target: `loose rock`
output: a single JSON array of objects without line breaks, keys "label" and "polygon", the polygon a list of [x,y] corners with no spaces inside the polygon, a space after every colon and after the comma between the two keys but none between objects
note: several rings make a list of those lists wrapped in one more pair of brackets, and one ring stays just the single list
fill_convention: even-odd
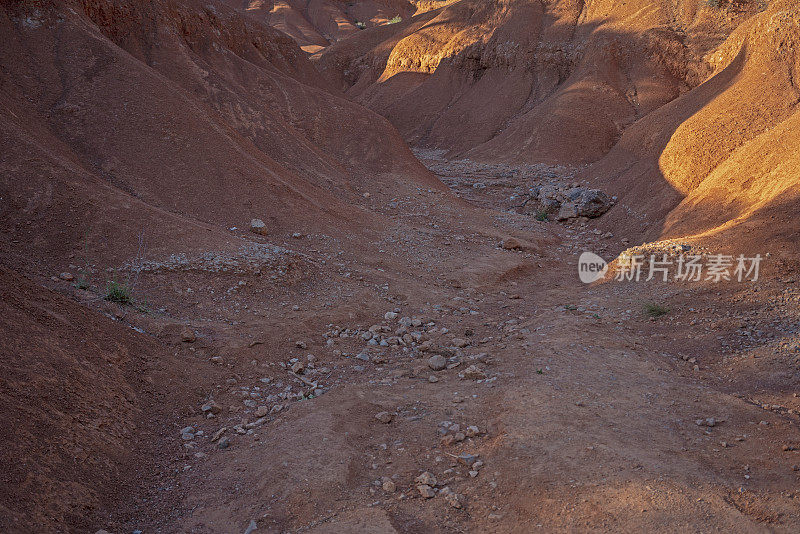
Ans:
[{"label": "loose rock", "polygon": [[458,462],[462,464],[467,466],[471,466],[478,461],[478,457],[479,456],[467,453],[463,453],[458,456]]},{"label": "loose rock", "polygon": [[417,485],[417,489],[422,497],[427,499],[435,497],[435,490],[428,485],[422,484]]},{"label": "loose rock", "polygon": [[181,340],[186,343],[192,343],[196,341],[196,334],[192,329],[187,327],[181,331]]},{"label": "loose rock", "polygon": [[487,378],[486,373],[478,366],[473,364],[468,367],[458,375],[463,379],[472,380],[479,380]]},{"label": "loose rock", "polygon": [[446,502],[452,507],[457,509],[461,509],[462,505],[460,495],[452,491],[445,493],[444,497]]},{"label": "loose rock", "polygon": [[267,228],[265,223],[260,219],[252,219],[250,225],[250,231],[256,234],[263,235],[267,235]]},{"label": "loose rock", "polygon": [[432,370],[437,371],[444,370],[447,364],[447,360],[441,355],[438,354],[433,356],[428,359],[428,365]]},{"label": "loose rock", "polygon": [[390,413],[386,411],[383,411],[378,413],[374,416],[379,422],[386,424],[390,424],[393,419],[393,415]]},{"label": "loose rock", "polygon": [[257,524],[255,520],[251,519],[248,525],[248,526],[244,532],[244,534],[250,534],[258,529],[258,528]]},{"label": "loose rock", "polygon": [[437,480],[435,476],[431,473],[426,471],[420,475],[415,478],[415,481],[420,484],[430,486],[437,486]]},{"label": "loose rock", "polygon": [[216,415],[222,412],[222,407],[213,401],[209,401],[211,402],[205,404],[201,407],[201,411],[205,414],[212,414]]}]

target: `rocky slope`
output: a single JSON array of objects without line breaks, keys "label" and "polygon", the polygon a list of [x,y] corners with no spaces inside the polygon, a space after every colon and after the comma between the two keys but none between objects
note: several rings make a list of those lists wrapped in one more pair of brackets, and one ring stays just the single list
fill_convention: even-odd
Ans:
[{"label": "rocky slope", "polygon": [[[132,308],[102,301],[112,280],[134,289],[139,272],[184,270],[208,274],[242,271],[263,273],[269,284],[289,284],[304,273],[300,258],[270,244],[294,233],[326,229],[330,234],[358,239],[384,226],[367,206],[384,196],[445,189],[416,159],[388,121],[334,93],[291,38],[218,2],[158,1],[148,3],[100,0],[83,2],[0,2],[0,259],[3,269],[3,385],[3,486],[1,523],[4,532],[87,530],[98,515],[112,509],[121,514],[143,487],[125,493],[126,482],[158,473],[149,430],[143,422],[155,416],[158,440],[180,402],[196,403],[186,390],[193,378],[169,385],[169,376],[155,385],[150,367],[178,372],[176,356],[151,338],[115,323]],[[70,299],[52,295],[37,285],[64,271],[75,273],[61,282]],[[254,244],[247,233],[252,218],[263,219],[269,236]],[[152,302],[139,295],[136,313],[153,313]],[[129,470],[137,461],[140,470],[134,477]],[[102,313],[89,312],[72,298]],[[163,285],[152,294],[167,295]]]}]

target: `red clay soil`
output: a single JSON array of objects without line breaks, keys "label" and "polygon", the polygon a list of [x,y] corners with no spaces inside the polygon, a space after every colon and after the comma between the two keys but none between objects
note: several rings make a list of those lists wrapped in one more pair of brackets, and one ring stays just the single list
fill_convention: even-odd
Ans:
[{"label": "red clay soil", "polygon": [[[795,2],[627,0],[414,2],[418,15],[352,32],[355,17],[387,18],[394,3],[271,4],[192,0],[0,2],[0,425],[0,529],[4,532],[329,532],[800,531],[800,341],[797,281],[797,49],[800,15]],[[577,255],[589,249],[610,260],[634,244],[666,237],[706,253],[729,251],[766,256],[759,282],[579,283]],[[618,197],[613,209],[598,219],[557,221],[524,213],[520,205],[532,187],[550,181],[590,184]],[[110,302],[112,283],[121,284],[126,303]],[[297,43],[327,47],[310,59]],[[250,232],[251,218],[265,221],[265,233]]]},{"label": "red clay soil", "polygon": [[[146,7],[119,2],[88,2],[70,7],[61,3],[27,6],[10,2],[2,12],[2,62],[4,69],[2,101],[3,199],[14,208],[3,211],[4,227],[13,229],[17,242],[4,244],[3,253],[48,257],[56,246],[64,255],[80,253],[88,245],[92,254],[119,260],[135,252],[138,234],[146,227],[159,236],[151,245],[172,250],[169,240],[189,249],[202,243],[230,242],[228,227],[246,227],[252,218],[264,219],[270,231],[303,231],[332,226],[340,232],[380,224],[366,209],[362,192],[384,188],[400,191],[422,185],[441,187],[411,155],[395,130],[382,118],[323,90],[325,84],[291,39],[219,5],[219,14],[194,2],[149,3]],[[45,237],[38,229],[53,224]]]},{"label": "red clay soil", "polygon": [[0,328],[4,336],[0,353],[4,370],[0,382],[0,400],[5,408],[0,416],[3,431],[0,435],[0,529],[4,532],[57,532],[66,529],[88,532],[101,520],[99,515],[109,509],[127,510],[143,482],[159,483],[148,479],[164,467],[158,454],[177,448],[163,443],[162,428],[176,424],[181,406],[173,403],[178,399],[189,404],[198,397],[191,389],[193,379],[186,374],[186,362],[153,339],[3,268],[0,272]]}]

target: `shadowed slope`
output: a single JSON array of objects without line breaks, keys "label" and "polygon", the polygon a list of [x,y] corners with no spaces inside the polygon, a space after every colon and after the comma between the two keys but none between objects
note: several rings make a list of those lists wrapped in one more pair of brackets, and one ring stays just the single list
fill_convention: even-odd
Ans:
[{"label": "shadowed slope", "polygon": [[[121,257],[144,226],[154,226],[154,248],[170,249],[170,243],[180,242],[187,249],[202,243],[230,241],[226,228],[246,226],[253,217],[267,221],[270,232],[278,233],[325,228],[346,233],[379,224],[361,205],[367,190],[442,187],[415,159],[388,121],[319,88],[326,86],[291,39],[273,29],[250,21],[221,4],[168,1],[137,7],[125,2],[96,1],[68,6],[58,3],[29,7],[13,3],[0,12],[0,63],[4,71],[0,101],[3,219],[9,251],[45,257],[76,252],[86,239],[98,255]],[[51,224],[52,232],[38,231]]]},{"label": "shadowed slope", "polygon": [[[0,416],[0,528],[4,532],[41,532],[90,531],[95,516],[115,507],[124,508],[136,490],[126,485],[135,479],[140,483],[153,472],[153,449],[173,450],[163,443],[150,419],[159,417],[161,426],[174,421],[172,399],[182,395],[186,402],[196,402],[182,362],[146,336],[35,284],[24,278],[0,267],[0,330],[4,334],[0,354],[4,371],[0,380],[0,399],[4,407]],[[163,389],[168,388],[176,396],[164,398]]]}]

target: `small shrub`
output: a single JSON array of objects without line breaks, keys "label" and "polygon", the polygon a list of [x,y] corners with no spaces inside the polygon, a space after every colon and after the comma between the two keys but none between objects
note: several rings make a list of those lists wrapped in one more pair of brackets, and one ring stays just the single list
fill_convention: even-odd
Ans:
[{"label": "small shrub", "polygon": [[644,304],[644,310],[646,315],[652,318],[657,318],[665,315],[669,313],[669,309],[665,307],[655,303],[650,303]]},{"label": "small shrub", "polygon": [[549,220],[549,215],[547,211],[548,210],[538,210],[535,215],[535,219],[538,221],[544,222]]},{"label": "small shrub", "polygon": [[82,290],[88,290],[90,286],[90,284],[86,276],[80,275],[76,280],[74,284],[73,284],[75,288]]},{"label": "small shrub", "polygon": [[132,297],[130,288],[126,285],[112,280],[108,282],[106,291],[105,300],[125,305],[132,303]]},{"label": "small shrub", "polygon": [[709,7],[715,9],[716,9],[720,8],[722,4],[722,0],[705,0],[705,4]]},{"label": "small shrub", "polygon": [[398,23],[402,21],[402,18],[398,15],[387,21],[387,24],[394,24]]}]

